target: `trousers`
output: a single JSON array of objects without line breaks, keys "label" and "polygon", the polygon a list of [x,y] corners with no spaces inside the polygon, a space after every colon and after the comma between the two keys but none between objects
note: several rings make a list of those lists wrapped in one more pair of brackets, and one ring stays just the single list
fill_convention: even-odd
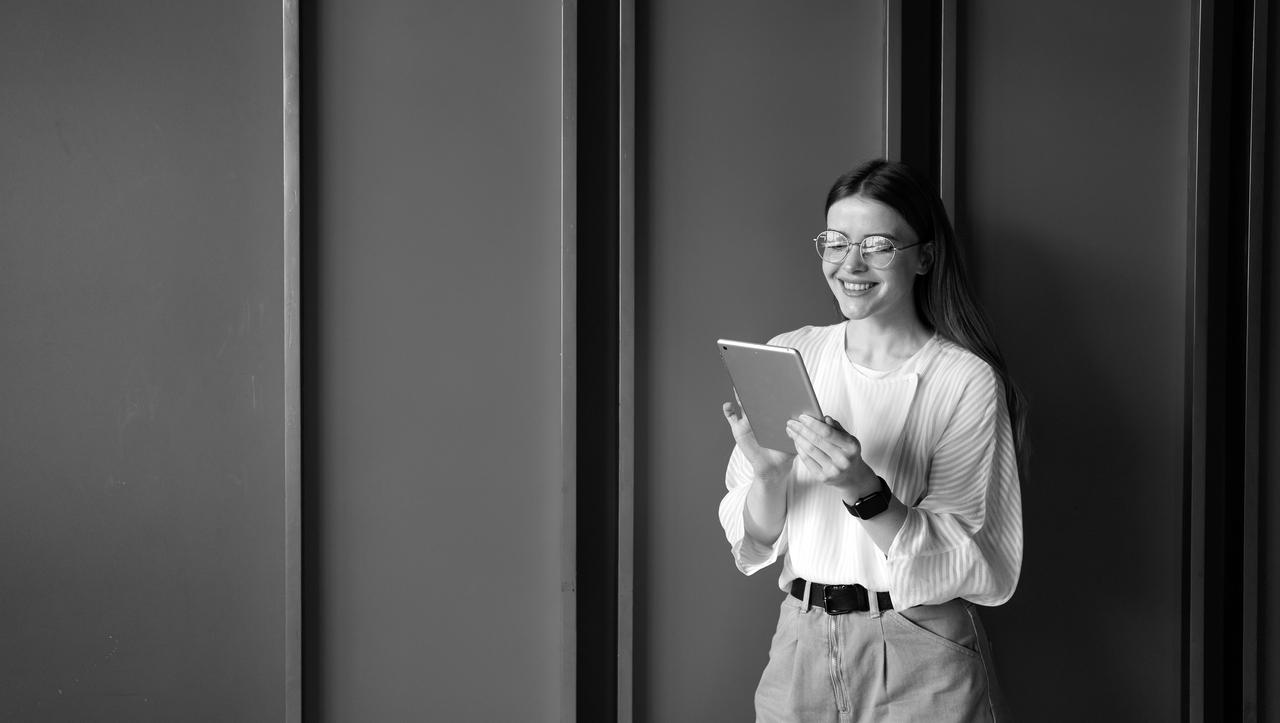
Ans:
[{"label": "trousers", "polygon": [[904,610],[857,612],[832,616],[789,595],[783,601],[767,664],[755,694],[757,723],[850,723],[854,721],[904,721],[959,722],[1009,720],[992,665],[989,642],[978,616],[977,605],[958,599],[937,605],[924,605]]}]

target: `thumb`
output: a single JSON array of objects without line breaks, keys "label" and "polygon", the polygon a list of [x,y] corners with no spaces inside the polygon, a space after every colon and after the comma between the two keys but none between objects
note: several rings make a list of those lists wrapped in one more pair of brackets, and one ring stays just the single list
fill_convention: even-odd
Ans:
[{"label": "thumb", "polygon": [[749,448],[754,448],[756,444],[750,423],[742,411],[741,407],[731,402],[725,402],[722,407],[724,415],[729,423],[736,442]]}]

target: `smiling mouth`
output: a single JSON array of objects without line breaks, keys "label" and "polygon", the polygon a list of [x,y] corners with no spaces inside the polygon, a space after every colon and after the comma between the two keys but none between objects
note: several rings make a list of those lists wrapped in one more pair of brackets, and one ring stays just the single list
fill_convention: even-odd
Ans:
[{"label": "smiling mouth", "polygon": [[842,288],[847,292],[852,293],[856,293],[868,291],[875,286],[878,285],[878,282],[856,282],[841,281]]}]

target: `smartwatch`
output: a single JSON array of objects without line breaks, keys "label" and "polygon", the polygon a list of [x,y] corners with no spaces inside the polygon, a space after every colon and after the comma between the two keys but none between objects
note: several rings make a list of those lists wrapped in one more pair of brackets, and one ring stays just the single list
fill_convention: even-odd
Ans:
[{"label": "smartwatch", "polygon": [[877,476],[880,482],[880,489],[872,494],[860,498],[852,505],[842,502],[850,514],[864,520],[868,520],[885,511],[888,507],[892,498],[892,493],[885,480],[881,477]]}]

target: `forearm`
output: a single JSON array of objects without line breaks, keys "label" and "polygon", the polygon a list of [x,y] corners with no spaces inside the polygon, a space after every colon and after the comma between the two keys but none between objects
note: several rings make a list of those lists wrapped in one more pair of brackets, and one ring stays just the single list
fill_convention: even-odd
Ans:
[{"label": "forearm", "polygon": [[[860,519],[864,528],[883,554],[887,554],[895,538],[905,522],[908,509],[904,503],[892,494],[888,507],[870,519]],[[857,501],[880,490],[882,482],[879,476],[862,460],[856,464],[853,484],[841,488],[841,493],[844,503],[852,507]]]},{"label": "forearm", "polygon": [[766,481],[757,477],[751,483],[743,510],[744,520],[744,532],[763,545],[773,545],[780,535],[785,522],[787,507],[786,493],[787,479]]},{"label": "forearm", "polygon": [[[882,553],[887,554],[895,538],[905,522],[909,508],[895,496],[891,498],[889,505],[884,511],[870,519],[860,520],[863,526]],[[857,498],[850,499],[850,493],[845,493],[844,498],[845,503],[851,505],[856,502]]]}]

